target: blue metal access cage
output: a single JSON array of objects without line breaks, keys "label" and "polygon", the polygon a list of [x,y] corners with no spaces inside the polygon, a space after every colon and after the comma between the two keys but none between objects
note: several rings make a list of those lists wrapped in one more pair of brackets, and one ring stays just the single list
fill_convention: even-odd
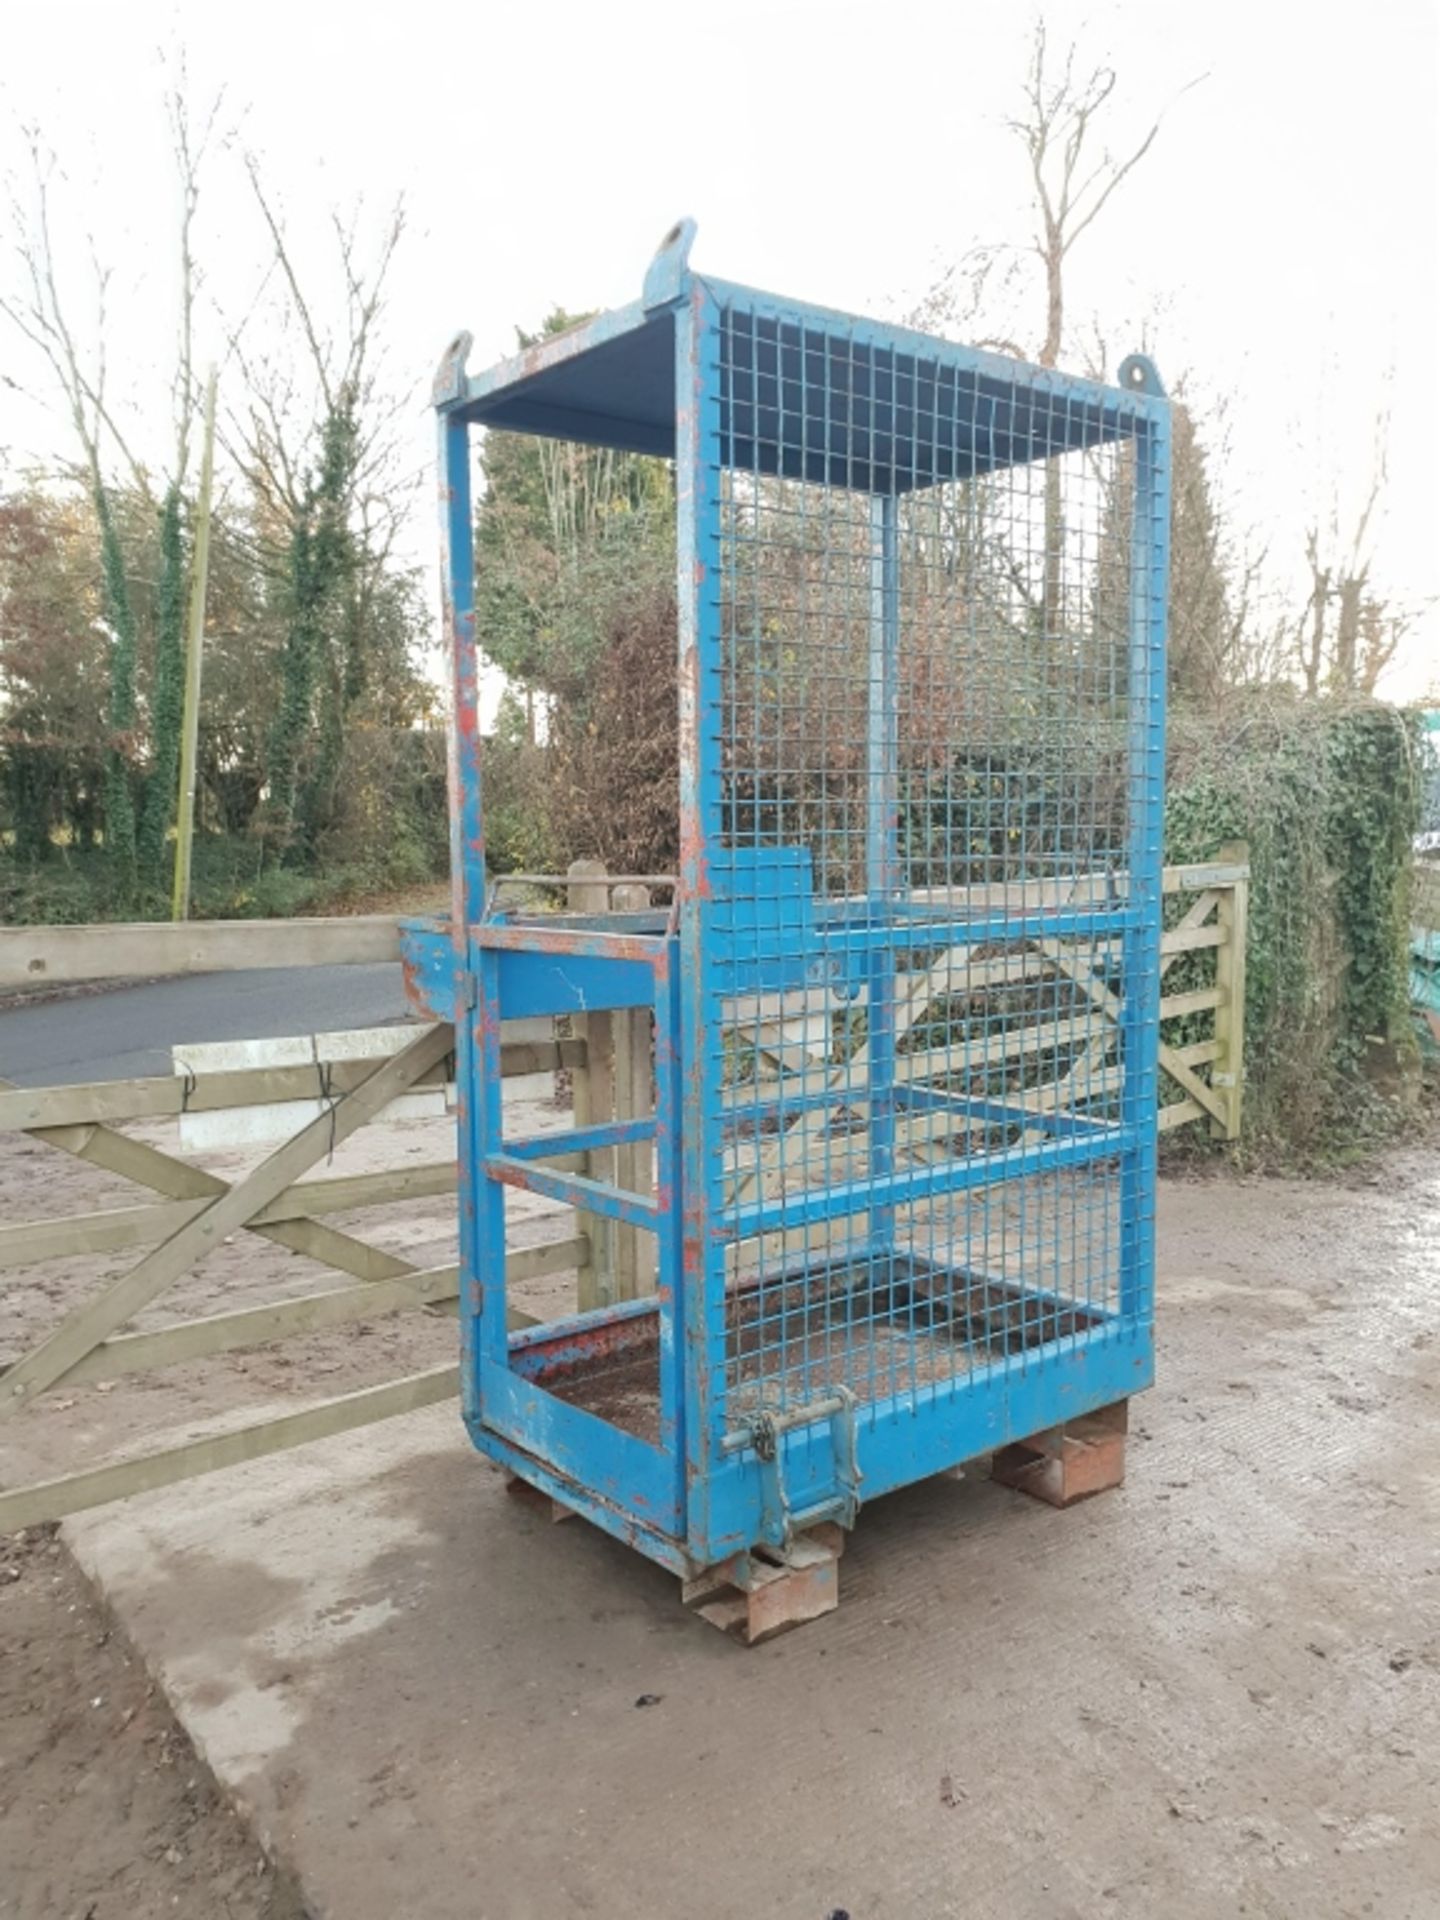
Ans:
[{"label": "blue metal access cage", "polygon": [[[688,221],[661,245],[638,300],[473,376],[462,335],[437,375],[445,591],[455,673],[452,785],[454,906],[449,929],[410,934],[412,974],[458,1035],[463,1415],[479,1449],[684,1575],[829,1518],[849,1525],[866,1499],[1125,1398],[1151,1381],[1169,411],[1149,362],[1132,357],[1113,388],[693,273]],[[477,694],[471,436],[477,426],[625,450],[672,463],[675,493],[679,756],[674,900],[647,915],[513,912],[487,884]],[[501,1100],[501,1022],[622,1007],[653,1015],[654,1114],[516,1136]],[[519,1191],[654,1236],[654,1295],[517,1328],[506,1202]],[[578,1156],[619,1148],[645,1154],[653,1177],[633,1188],[573,1169]]]}]

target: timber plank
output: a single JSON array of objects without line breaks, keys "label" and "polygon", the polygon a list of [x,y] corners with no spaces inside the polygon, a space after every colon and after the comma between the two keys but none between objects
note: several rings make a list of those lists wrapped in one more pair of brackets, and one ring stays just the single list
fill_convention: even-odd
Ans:
[{"label": "timber plank", "polygon": [[[145,1143],[97,1124],[33,1130],[31,1136],[177,1200],[199,1200],[203,1203],[229,1190],[229,1182]],[[365,1280],[388,1278],[413,1269],[411,1265],[323,1222],[298,1217],[267,1225],[245,1223],[266,1238]],[[169,1231],[177,1231],[185,1222],[178,1219]],[[8,1085],[0,1080],[0,1098]],[[191,1209],[190,1219],[202,1209]]]},{"label": "timber plank", "polygon": [[[248,1105],[332,1097],[351,1093],[365,1081],[377,1062],[371,1058],[327,1064],[250,1069],[186,1076],[176,1075],[34,1089],[4,1087],[0,1092],[0,1130],[24,1130],[156,1118]],[[508,1043],[501,1047],[502,1074],[506,1077],[584,1066],[583,1040]],[[438,1085],[444,1080],[443,1062],[438,1062],[412,1084],[418,1087]]]},{"label": "timber plank", "polygon": [[[216,1356],[346,1324],[454,1301],[458,1296],[458,1267],[453,1265],[413,1272],[392,1280],[325,1290],[288,1300],[208,1316],[141,1333],[114,1336],[102,1342],[63,1377],[66,1387]],[[507,1278],[515,1284],[571,1269],[585,1253],[584,1239],[578,1236],[514,1251],[507,1256]],[[533,1318],[516,1310],[512,1325],[533,1325]]]},{"label": "timber plank", "polygon": [[[104,1208],[85,1214],[0,1225],[0,1271],[72,1254],[113,1252],[151,1243],[174,1230],[201,1209],[204,1199]],[[296,1184],[246,1224],[249,1230],[292,1220],[440,1195],[456,1190],[457,1165],[449,1160],[373,1173],[308,1180]]]},{"label": "timber plank", "polygon": [[459,1367],[451,1363],[226,1432],[0,1494],[0,1534],[60,1519],[76,1512],[229,1467],[440,1402],[459,1394]]},{"label": "timber plank", "polygon": [[169,1287],[188,1268],[292,1184],[310,1165],[369,1119],[415,1078],[441,1060],[454,1042],[450,1028],[439,1026],[423,1030],[403,1051],[376,1067],[364,1084],[314,1120],[132,1268],[71,1315],[7,1374],[0,1397],[0,1419],[59,1379],[96,1344]]}]

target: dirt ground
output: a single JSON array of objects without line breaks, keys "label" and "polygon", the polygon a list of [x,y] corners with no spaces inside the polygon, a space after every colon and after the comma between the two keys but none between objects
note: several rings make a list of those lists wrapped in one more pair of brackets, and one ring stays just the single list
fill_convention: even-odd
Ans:
[{"label": "dirt ground", "polygon": [[146,1672],[103,1613],[93,1591],[51,1528],[0,1541],[0,1911],[9,1920],[144,1920],[163,1914],[186,1920],[297,1920],[304,1910],[289,1877],[278,1875],[220,1793]]},{"label": "dirt ground", "polygon": [[[164,1914],[192,1920],[289,1920],[303,1911],[288,1877],[278,1879],[195,1755],[168,1706],[108,1622],[93,1590],[51,1529],[0,1542],[0,1920],[144,1920]],[[0,1485],[49,1475],[194,1437],[201,1433],[438,1364],[455,1352],[455,1322],[439,1312],[388,1318],[273,1348],[49,1396],[27,1419],[7,1429],[0,1450]],[[239,1236],[132,1323],[135,1331],[338,1285],[332,1272],[255,1236]],[[42,1219],[152,1200],[144,1190],[22,1135],[0,1134],[0,1220]],[[51,1260],[0,1277],[0,1364],[13,1358],[67,1310],[138,1259],[138,1251]],[[427,1268],[456,1258],[453,1196],[326,1218]],[[364,1130],[315,1172],[321,1178],[445,1159],[453,1152],[454,1122],[449,1118]],[[519,1207],[515,1244],[562,1235],[569,1217],[542,1202]],[[233,1181],[266,1150],[254,1148],[183,1156]],[[173,1122],[122,1129],[168,1152],[178,1152]],[[565,1120],[547,1101],[526,1107],[535,1131]],[[537,1295],[566,1283],[538,1283]]]},{"label": "dirt ground", "polygon": [[[679,1912],[655,1890],[669,1857],[692,1861],[686,1920],[832,1920],[1093,1920],[1229,1920],[1434,1920],[1440,1909],[1440,1493],[1432,1446],[1440,1370],[1440,1142],[1431,1139],[1328,1182],[1221,1177],[1161,1183],[1158,1386],[1136,1405],[1126,1489],[1059,1517],[985,1482],[928,1483],[866,1509],[843,1563],[840,1613],[747,1656],[680,1612],[666,1576],[586,1527],[546,1529],[513,1514],[442,1408],[353,1437],[139,1501],[85,1523],[86,1562],[137,1623],[174,1699],[253,1745],[204,1747],[316,1914],[496,1920]],[[42,1538],[0,1565],[0,1916],[210,1915],[290,1920],[296,1895],[272,1876],[62,1549]],[[430,1363],[452,1350],[454,1322],[417,1315],[77,1393],[7,1430],[0,1480],[97,1460]],[[149,1322],[312,1289],[314,1264],[248,1239],[222,1252]],[[38,1144],[9,1140],[0,1163],[0,1214],[13,1219],[135,1196]],[[13,1351],[115,1261],[58,1262],[0,1293],[0,1352]],[[452,1257],[451,1203],[440,1198],[353,1222],[426,1266]],[[337,1172],[442,1154],[448,1122],[363,1134]],[[738,1849],[764,1898],[739,1908],[724,1889]],[[538,1212],[521,1222],[527,1236],[556,1231]],[[484,1862],[486,1898],[460,1895]]]}]

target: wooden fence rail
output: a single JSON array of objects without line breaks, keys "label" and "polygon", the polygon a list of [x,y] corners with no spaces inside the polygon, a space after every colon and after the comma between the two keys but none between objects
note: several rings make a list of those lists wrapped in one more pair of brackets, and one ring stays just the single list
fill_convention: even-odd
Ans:
[{"label": "wooden fence rail", "polygon": [[[150,1248],[136,1263],[62,1318],[57,1326],[0,1374],[0,1422],[15,1418],[45,1393],[202,1359],[397,1313],[450,1308],[459,1294],[456,1266],[423,1269],[385,1248],[329,1226],[325,1217],[455,1191],[454,1158],[360,1174],[302,1177],[408,1087],[444,1083],[454,1032],[444,1025],[401,1028],[389,1059],[345,1061],[326,1068],[326,1108],[233,1184],[120,1129],[125,1121],[315,1096],[314,1070],[282,1068],[30,1090],[0,1082],[0,1131],[16,1131],[131,1180],[157,1198],[51,1218],[0,1222],[0,1284],[18,1269],[60,1257]],[[455,1393],[454,1362],[420,1375],[382,1384],[212,1437],[0,1493],[0,1533],[364,1424]],[[155,1303],[228,1236],[241,1231],[281,1243],[344,1276],[347,1284],[137,1332],[123,1330],[139,1311]],[[582,1038],[539,1040],[533,1022],[513,1022],[501,1055],[506,1077],[562,1070],[584,1076],[587,1046]],[[510,1274],[520,1283],[585,1267],[591,1255],[584,1233],[574,1232],[513,1253]]]},{"label": "wooden fence rail", "polygon": [[[454,1266],[425,1269],[330,1222],[330,1217],[455,1190],[454,1158],[360,1174],[313,1175],[338,1143],[374,1121],[401,1092],[446,1083],[454,1042],[448,1026],[400,1027],[392,1054],[307,1065],[260,1066],[31,1090],[0,1081],[0,1132],[16,1132],[136,1184],[144,1196],[55,1218],[0,1220],[0,1286],[40,1261],[145,1250],[130,1268],[73,1309],[0,1374],[0,1423],[22,1414],[46,1393],[217,1356],[395,1313],[452,1309],[459,1284]],[[1161,1066],[1172,1094],[1159,1110],[1162,1129],[1203,1122],[1216,1136],[1235,1138],[1241,1119],[1245,931],[1249,871],[1244,846],[1230,845],[1212,862],[1165,870],[1166,897],[1180,902],[1162,939],[1161,973],[1209,966],[1209,982],[1162,993]],[[158,976],[249,967],[368,963],[399,958],[398,922],[374,919],[0,929],[0,986]],[[453,1395],[457,1368],[450,1363],[151,1453],[0,1491],[0,1533],[361,1426]],[[504,1075],[567,1074],[572,1083],[575,1123],[643,1117],[652,1105],[650,1018],[642,1009],[593,1012],[567,1023],[509,1022],[501,1040]],[[250,1233],[315,1259],[341,1281],[322,1290],[139,1331],[129,1326],[229,1236]],[[967,991],[1006,987],[1041,973],[1068,980],[1091,1011],[1070,1021],[1091,1098],[1118,1087],[1116,996],[1099,949],[1035,940],[1019,951],[965,963]],[[571,1232],[510,1254],[512,1283],[574,1271],[579,1308],[635,1297],[654,1287],[654,1241],[640,1229],[577,1212]],[[234,1183],[123,1130],[131,1123],[321,1097],[324,1106]],[[833,1078],[827,1017],[747,1005],[744,1024],[771,1034],[769,1065],[791,1095],[823,1094]],[[640,910],[664,876],[618,880],[594,863],[577,863],[567,876],[529,876],[578,911]],[[1043,1047],[1044,1033],[1011,1023],[933,1061],[921,1046],[901,1059],[903,1077],[1022,1059]],[[558,1161],[648,1194],[654,1176],[649,1150],[624,1147]],[[1064,1076],[1021,1096],[1039,1114],[1074,1096]],[[1169,1041],[1171,1021],[1213,1015],[1212,1034]],[[901,1031],[924,1012],[924,981],[914,976]]]}]

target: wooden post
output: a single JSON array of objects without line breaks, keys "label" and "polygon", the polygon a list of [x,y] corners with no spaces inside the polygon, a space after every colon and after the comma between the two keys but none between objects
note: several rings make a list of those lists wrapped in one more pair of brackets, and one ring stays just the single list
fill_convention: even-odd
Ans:
[{"label": "wooden post", "polygon": [[[646,1117],[653,1113],[652,1017],[649,1007],[619,1009],[610,1016],[613,1030],[615,1116],[621,1120]],[[641,1227],[618,1223],[615,1232],[614,1297],[623,1301],[653,1292],[656,1282],[656,1236]],[[616,1185],[647,1198],[654,1197],[654,1144],[646,1140],[616,1150]],[[651,906],[650,890],[642,884],[615,885],[612,904],[617,912],[643,911]]]},{"label": "wooden post", "polygon": [[217,374],[212,365],[207,382],[203,452],[191,584],[184,681],[179,791],[172,900],[172,920],[181,922],[188,917],[192,858],[200,688],[207,591]]},{"label": "wooden post", "polygon": [[[573,1076],[573,1113],[577,1129],[611,1119],[614,1109],[612,1014],[601,1011],[575,1017],[574,1026],[585,1041],[585,1066]],[[577,1306],[582,1311],[610,1303],[615,1297],[615,1221],[577,1212],[577,1230],[588,1240],[588,1258],[577,1272]],[[604,914],[610,910],[610,886],[604,862],[580,858],[567,867],[567,904],[571,913]],[[585,1171],[594,1177],[613,1181],[614,1150],[602,1149],[587,1154]]]},{"label": "wooden post", "polygon": [[[1216,984],[1220,997],[1215,1016],[1215,1036],[1219,1052],[1212,1069],[1211,1086],[1223,1096],[1225,1119],[1211,1119],[1211,1136],[1231,1140],[1240,1136],[1244,1070],[1244,1022],[1246,979],[1246,953],[1249,881],[1246,877],[1218,890],[1217,922],[1224,935],[1216,956]],[[1249,864],[1248,843],[1236,841],[1222,844],[1215,858],[1222,864]]]}]

